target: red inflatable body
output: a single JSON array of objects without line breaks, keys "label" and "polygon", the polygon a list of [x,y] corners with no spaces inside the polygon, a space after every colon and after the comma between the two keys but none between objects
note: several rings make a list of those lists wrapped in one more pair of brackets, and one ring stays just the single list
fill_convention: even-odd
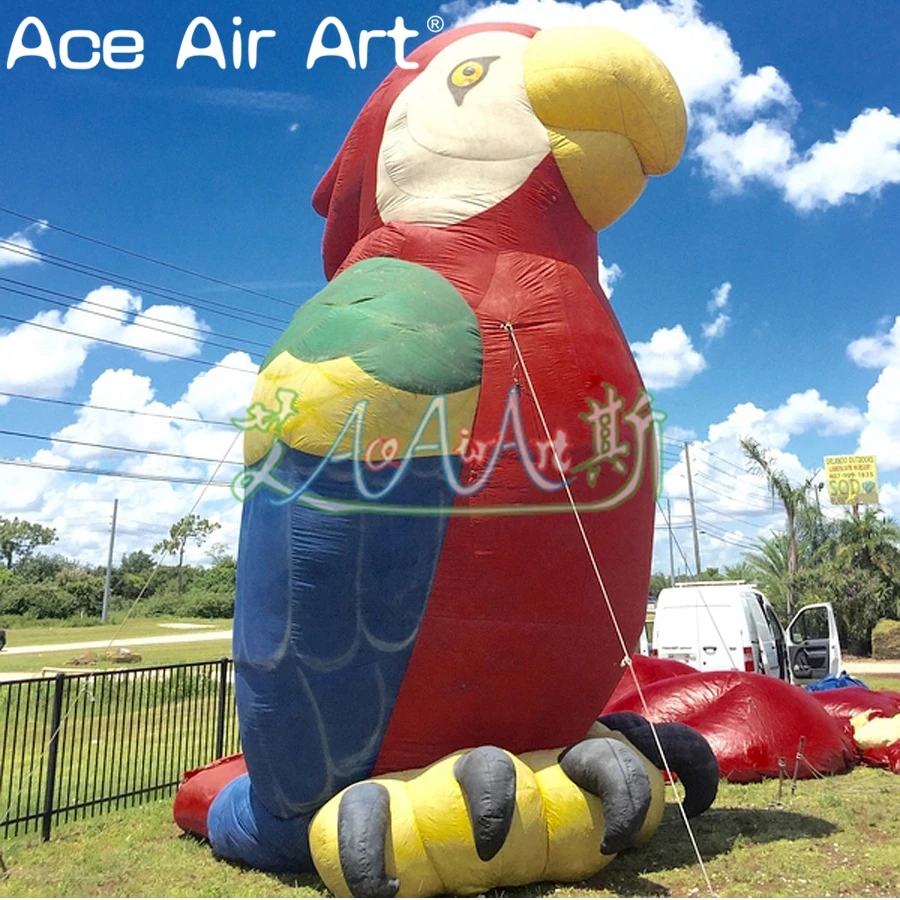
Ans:
[{"label": "red inflatable body", "polygon": [[732,782],[745,783],[779,776],[779,760],[783,760],[787,771],[792,774],[801,739],[805,738],[802,763],[798,771],[799,777],[839,773],[850,767],[857,757],[849,723],[836,721],[809,692],[768,676],[737,672],[693,672],[646,683],[652,668],[661,671],[654,661],[639,664],[648,670],[644,677],[638,672],[647,706],[645,711],[636,691],[617,693],[618,697],[606,706],[604,712],[634,711],[656,722],[682,722],[698,730],[709,742],[718,761],[723,777]]},{"label": "red inflatable body", "polygon": [[874,710],[889,717],[900,713],[900,692],[884,691],[875,691],[860,687],[849,687],[811,693],[812,697],[818,701],[833,718],[846,721],[868,710]]},{"label": "red inflatable body", "polygon": [[243,754],[236,754],[215,761],[205,766],[186,772],[182,783],[176,795],[174,807],[174,817],[177,824],[184,830],[208,838],[207,818],[210,805],[224,786],[247,771]]},{"label": "red inflatable body", "polygon": [[696,670],[689,666],[676,660],[653,658],[642,655],[636,654],[631,657],[634,674],[625,668],[618,684],[607,702],[606,711],[612,711],[613,706],[620,700],[635,692],[635,685],[634,680],[636,676],[643,690],[648,685],[655,682],[687,674],[696,674]]}]

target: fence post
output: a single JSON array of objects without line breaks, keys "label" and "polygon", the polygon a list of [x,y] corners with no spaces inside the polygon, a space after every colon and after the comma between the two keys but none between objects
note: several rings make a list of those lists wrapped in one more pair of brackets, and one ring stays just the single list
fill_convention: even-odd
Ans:
[{"label": "fence post", "polygon": [[51,735],[49,744],[42,826],[42,840],[46,842],[50,839],[54,797],[56,780],[58,751],[59,747],[64,687],[66,676],[62,673],[58,673],[55,678],[55,689],[53,704],[51,724]]},{"label": "fence post", "polygon": [[217,720],[215,750],[215,758],[218,759],[222,757],[224,752],[224,737],[227,691],[227,681],[229,665],[229,659],[223,656],[220,660],[218,695]]}]

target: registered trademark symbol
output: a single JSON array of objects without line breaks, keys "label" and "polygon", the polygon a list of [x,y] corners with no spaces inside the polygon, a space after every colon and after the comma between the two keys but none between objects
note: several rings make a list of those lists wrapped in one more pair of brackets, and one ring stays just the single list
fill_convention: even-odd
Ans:
[{"label": "registered trademark symbol", "polygon": [[443,30],[445,24],[443,18],[438,15],[432,15],[427,21],[426,25],[429,31],[433,33],[437,33]]}]

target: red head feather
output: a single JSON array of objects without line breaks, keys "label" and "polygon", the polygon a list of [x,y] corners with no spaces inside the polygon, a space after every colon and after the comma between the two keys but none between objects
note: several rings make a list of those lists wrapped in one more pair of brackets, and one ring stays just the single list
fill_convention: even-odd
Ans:
[{"label": "red head feather", "polygon": [[472,33],[491,31],[507,31],[531,37],[539,30],[531,26],[516,24],[491,23],[461,27],[438,35],[416,49],[408,58],[419,65],[419,69],[394,69],[371,96],[350,131],[335,159],[315,190],[312,200],[315,211],[326,218],[323,246],[323,259],[326,277],[332,278],[358,240],[382,224],[376,205],[376,171],[377,157],[389,111],[400,93],[437,54],[448,45]]}]

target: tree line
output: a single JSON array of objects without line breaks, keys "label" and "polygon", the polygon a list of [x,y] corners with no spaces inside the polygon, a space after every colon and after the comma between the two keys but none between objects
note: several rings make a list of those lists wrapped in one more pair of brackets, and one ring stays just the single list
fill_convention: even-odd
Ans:
[{"label": "tree line", "polygon": [[[173,524],[167,536],[148,551],[140,550],[125,554],[111,571],[109,610],[128,610],[138,602],[134,612],[139,615],[168,615],[209,618],[229,618],[233,615],[236,574],[236,561],[223,544],[213,544],[207,553],[213,564],[205,567],[184,564],[184,555],[189,545],[203,546],[220,526],[196,515],[189,515]],[[51,546],[59,539],[55,529],[16,518],[0,518],[0,582],[0,627],[35,619],[71,620],[79,625],[99,621],[102,608],[106,570],[104,566],[91,566],[59,554],[36,552],[38,548]],[[151,553],[164,554],[159,565]]]}]

